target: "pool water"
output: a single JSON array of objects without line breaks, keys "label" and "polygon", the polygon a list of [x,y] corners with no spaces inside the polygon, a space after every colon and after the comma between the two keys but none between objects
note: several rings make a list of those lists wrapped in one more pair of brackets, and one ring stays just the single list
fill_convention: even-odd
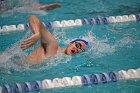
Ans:
[{"label": "pool water", "polygon": [[[64,47],[71,41],[77,38],[81,38],[94,43],[94,45],[89,47],[86,51],[73,56],[61,54],[57,55],[56,56],[38,64],[19,66],[15,63],[17,56],[21,57],[25,55],[30,52],[34,47],[29,49],[25,51],[21,51],[19,47],[21,41],[30,36],[30,31],[22,31],[8,32],[0,33],[0,77],[0,86],[7,84],[13,84],[17,82],[20,83],[27,81],[31,81],[48,79],[52,79],[58,77],[72,76],[79,75],[90,74],[104,72],[117,71],[121,70],[136,69],[140,67],[140,22],[128,22],[124,23],[109,24],[95,25],[86,25],[73,27],[63,28],[57,28],[49,29],[51,33],[53,33],[56,38],[61,46]],[[127,14],[138,14],[140,10],[140,0],[124,0],[126,1],[118,0],[119,1],[111,0],[67,0],[54,0],[52,1],[44,0],[39,2],[42,4],[49,3],[60,3],[63,7],[50,11],[36,11],[32,12],[32,10],[28,11],[23,10],[21,11],[16,11],[20,8],[16,7],[1,13],[0,16],[0,26],[6,25],[10,25],[14,24],[16,25],[20,23],[27,23],[27,19],[30,15],[34,14],[38,16],[43,22],[52,21],[59,21],[63,20],[89,18],[101,16],[105,17],[110,16],[122,15]],[[122,81],[110,83],[87,86],[71,87],[54,89],[46,90],[42,90],[39,92],[30,92],[33,93],[83,93],[87,92],[88,93],[140,93],[140,80],[129,80],[127,81]],[[36,3],[39,3],[36,1],[30,0]]]}]

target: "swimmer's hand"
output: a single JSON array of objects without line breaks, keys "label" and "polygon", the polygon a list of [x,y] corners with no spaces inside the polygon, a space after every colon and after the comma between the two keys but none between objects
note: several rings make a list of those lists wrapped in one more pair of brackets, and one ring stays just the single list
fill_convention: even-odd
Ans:
[{"label": "swimmer's hand", "polygon": [[37,33],[35,34],[34,34],[30,37],[24,41],[22,43],[20,47],[23,51],[24,50],[34,45],[39,39],[39,34]]},{"label": "swimmer's hand", "polygon": [[43,5],[38,8],[41,10],[45,9],[49,10],[53,10],[53,9],[61,7],[61,5],[59,4],[45,4],[47,5]]}]

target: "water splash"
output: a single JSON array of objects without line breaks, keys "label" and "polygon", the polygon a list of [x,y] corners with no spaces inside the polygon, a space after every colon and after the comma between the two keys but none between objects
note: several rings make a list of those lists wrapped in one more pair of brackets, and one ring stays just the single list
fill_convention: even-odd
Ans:
[{"label": "water splash", "polygon": [[60,30],[59,32],[60,29],[56,29],[58,28],[54,29],[54,33],[53,31],[54,36],[59,43],[63,42],[63,43],[66,48],[67,43],[68,45],[71,40],[70,39],[66,37],[66,34],[65,29],[61,29],[61,32]]},{"label": "water splash", "polygon": [[65,64],[71,60],[72,58],[72,56],[64,54],[65,53],[57,53],[56,55],[45,60],[44,60],[38,64],[33,64],[29,66],[28,64],[28,68],[31,70],[32,70],[36,71],[37,70],[35,69],[40,70],[46,69],[46,67],[51,67],[59,65],[57,64],[65,63]]},{"label": "water splash", "polygon": [[24,52],[20,49],[20,45],[22,41],[26,38],[30,36],[31,33],[29,32],[27,32],[23,38],[14,44],[10,47],[5,50],[5,51],[0,54],[0,60],[1,58],[0,63],[0,69],[1,67],[6,69],[3,70],[8,69],[15,68],[16,70],[17,66],[16,62],[20,61],[19,60],[19,59],[23,61],[25,61],[25,56],[28,54]]},{"label": "water splash", "polygon": [[47,12],[42,10],[39,10],[39,7],[40,5],[38,0],[27,0],[29,1],[25,0],[21,0],[15,1],[17,0],[12,1],[9,1],[9,2],[6,0],[4,0],[8,2],[4,2],[4,4],[1,4],[4,6],[1,6],[1,10],[0,11],[3,12],[2,15],[4,17],[6,17],[10,16],[16,12],[21,13],[27,13],[34,14],[43,15],[47,15]]},{"label": "water splash", "polygon": [[109,44],[108,38],[102,39],[100,39],[97,37],[96,36],[92,31],[88,31],[86,35],[85,36],[81,36],[81,38],[89,42],[89,46],[87,47],[89,47],[86,53],[88,55],[90,55],[88,56],[92,58],[94,55],[94,58],[97,58],[107,55],[114,53],[116,51],[114,46]]}]

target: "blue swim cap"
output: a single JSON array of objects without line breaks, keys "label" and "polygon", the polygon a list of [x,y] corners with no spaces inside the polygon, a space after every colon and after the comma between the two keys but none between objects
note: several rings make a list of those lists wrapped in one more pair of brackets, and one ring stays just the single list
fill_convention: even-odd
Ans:
[{"label": "blue swim cap", "polygon": [[85,43],[87,46],[88,44],[88,42],[82,39],[77,39],[72,41],[69,43],[73,43],[77,41],[81,41]]}]

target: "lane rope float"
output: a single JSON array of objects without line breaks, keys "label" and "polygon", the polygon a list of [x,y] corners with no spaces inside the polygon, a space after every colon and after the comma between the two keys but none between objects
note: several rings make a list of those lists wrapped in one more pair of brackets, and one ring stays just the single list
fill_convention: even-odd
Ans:
[{"label": "lane rope float", "polygon": [[79,76],[68,77],[58,78],[54,78],[53,80],[47,79],[45,79],[41,81],[35,80],[37,81],[30,82],[16,83],[12,85],[6,84],[2,86],[0,86],[0,93],[19,93],[24,92],[39,91],[43,89],[49,89],[58,88],[74,86],[81,86],[96,85],[100,83],[104,83],[115,82],[125,80],[136,79],[140,79],[140,68],[136,69],[129,69],[128,71],[122,70],[118,71],[114,71],[106,73],[105,72],[96,74],[92,74]]},{"label": "lane rope float", "polygon": [[[130,15],[114,16],[105,17],[89,18],[80,19],[70,20],[64,20],[60,21],[48,22],[44,23],[43,21],[43,24],[47,27],[45,28],[49,28],[64,27],[78,26],[87,25],[102,24],[107,24],[116,23],[123,22],[136,21],[140,21],[140,14],[132,14]],[[0,32],[9,32],[18,30],[21,31],[28,29],[29,29],[29,24],[19,24],[17,25],[5,25],[1,27],[0,28]]]}]

